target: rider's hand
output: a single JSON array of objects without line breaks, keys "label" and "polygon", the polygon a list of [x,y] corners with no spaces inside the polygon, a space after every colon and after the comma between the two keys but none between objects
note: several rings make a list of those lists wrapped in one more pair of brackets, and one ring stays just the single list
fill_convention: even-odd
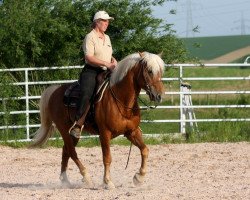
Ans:
[{"label": "rider's hand", "polygon": [[116,66],[115,67],[117,66],[117,60],[116,59],[112,57],[111,62],[112,63]]},{"label": "rider's hand", "polygon": [[108,69],[112,70],[116,67],[117,63],[113,62],[110,63],[106,62],[105,65]]}]

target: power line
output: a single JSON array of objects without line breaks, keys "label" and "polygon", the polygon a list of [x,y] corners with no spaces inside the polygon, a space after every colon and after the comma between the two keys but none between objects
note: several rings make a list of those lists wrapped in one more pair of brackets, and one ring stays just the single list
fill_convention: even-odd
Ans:
[{"label": "power line", "polygon": [[[237,8],[236,10],[236,6],[245,4],[246,3],[250,5],[250,1],[245,1],[243,2],[234,3],[228,4],[223,4],[215,6],[205,7],[201,6],[203,10],[218,9],[220,9],[219,11],[216,11],[211,14],[213,15],[223,15],[233,13],[235,13],[239,11]],[[200,9],[201,8],[197,9],[194,5],[197,5],[195,4],[190,1],[190,3],[188,3],[182,4],[182,7],[188,6],[191,2],[192,16],[194,12],[194,15],[197,13],[193,11],[199,11]],[[165,12],[164,13],[158,12],[157,15],[161,18],[166,17],[166,13],[168,16],[169,12],[167,10],[170,10],[168,9],[167,9],[161,12]],[[179,8],[179,11],[177,6],[174,8],[173,9],[178,10],[177,13],[178,14],[187,13],[187,8],[180,10]],[[234,9],[229,11],[223,12],[223,11],[221,12],[221,8],[227,7],[230,6],[235,6],[231,9]],[[241,11],[245,11],[248,12],[249,10],[247,6],[245,6],[245,9],[240,9]],[[186,19],[186,16],[182,18],[179,18],[175,19],[176,21]],[[202,18],[207,17],[206,14],[205,16],[201,16]],[[201,3],[198,4],[201,5]]]},{"label": "power line", "polygon": [[194,29],[193,28],[193,24],[192,13],[192,5],[191,0],[187,0],[187,5],[186,3],[187,11],[186,9],[187,13],[186,29],[186,37],[189,37],[189,33],[191,33],[193,38],[194,36],[194,32],[190,30]]},{"label": "power line", "polygon": [[[248,5],[250,5],[250,1],[241,1],[236,3],[230,2],[227,4],[215,5],[218,4],[211,1],[210,5],[212,6],[203,7],[199,1],[198,5],[192,0],[185,0],[185,4],[169,4],[173,6],[164,9],[165,14],[160,14],[163,12],[158,12],[158,17],[163,19],[167,23],[174,22],[174,26],[180,27],[177,29],[182,29],[182,34],[187,37],[194,37],[193,26],[194,24],[200,27],[204,35],[204,28],[206,32],[217,31],[223,31],[229,34],[232,26],[233,20],[238,18],[239,14],[239,10],[245,12],[248,17],[249,13]],[[234,28],[240,30],[243,35],[249,27],[246,22],[249,20],[242,18],[240,18],[245,20],[238,20],[239,26]],[[171,15],[170,10],[174,10],[178,11],[175,13],[178,15]],[[240,7],[244,7],[241,10]],[[218,17],[222,15],[224,17]],[[177,26],[181,24],[181,22],[182,26]],[[185,25],[182,23],[186,22]],[[182,0],[178,2],[183,2]],[[178,31],[180,35],[180,30]]]},{"label": "power line", "polygon": [[[233,10],[234,9],[238,6],[246,3],[249,5],[250,5],[250,1],[247,1],[243,2],[227,4],[223,4],[214,6],[211,6],[203,8],[203,9],[207,10],[214,9],[212,10],[217,9],[221,9],[221,8],[233,6]],[[193,7],[192,11],[196,11],[200,9],[194,8]],[[183,13],[187,11],[185,10],[181,11],[179,11],[179,13]],[[191,2],[191,4],[195,5],[194,4],[194,3]],[[247,9],[247,6],[244,7]],[[201,3],[198,4],[202,5]]]},{"label": "power line", "polygon": [[232,28],[232,30],[236,29],[237,30],[241,30],[241,35],[246,35],[246,29],[250,29],[250,26],[248,26],[246,25],[246,21],[250,21],[250,20],[245,19],[244,17],[244,13],[242,10],[241,15],[241,16],[240,20],[234,21],[234,23],[240,23],[240,26],[239,26]]},{"label": "power line", "polygon": [[[217,13],[212,13],[207,15],[199,16],[199,18],[204,18],[212,16],[210,15],[217,16],[222,15],[235,13],[240,12],[238,10],[234,10],[234,11],[221,12]],[[186,17],[187,16],[175,19],[175,21],[186,20]],[[249,9],[242,9],[242,11],[249,11]],[[158,15],[161,19],[161,16],[164,16],[162,15]],[[193,9],[192,11],[194,11]],[[193,14],[192,15],[193,17]]]}]

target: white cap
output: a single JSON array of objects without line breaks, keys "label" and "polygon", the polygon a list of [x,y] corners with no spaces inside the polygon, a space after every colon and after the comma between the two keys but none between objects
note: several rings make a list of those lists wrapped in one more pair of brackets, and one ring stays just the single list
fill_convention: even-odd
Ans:
[{"label": "white cap", "polygon": [[94,21],[98,19],[110,20],[114,20],[114,18],[109,16],[109,14],[107,12],[103,11],[99,11],[95,13],[93,20]]}]

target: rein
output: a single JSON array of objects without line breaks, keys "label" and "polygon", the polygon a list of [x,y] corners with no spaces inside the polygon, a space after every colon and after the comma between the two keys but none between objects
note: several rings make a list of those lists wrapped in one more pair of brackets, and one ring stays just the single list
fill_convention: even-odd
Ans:
[{"label": "rein", "polygon": [[109,83],[109,88],[111,92],[113,98],[125,108],[127,109],[134,110],[138,110],[138,108],[130,107],[127,106],[123,104],[124,103],[120,101],[116,96],[113,90],[110,85]]},{"label": "rein", "polygon": [[155,108],[159,105],[157,104],[156,104],[153,106],[146,105],[148,104],[144,101],[138,96],[138,100],[145,106],[147,107],[145,108],[140,108],[140,110],[146,110],[153,109],[157,109]]}]

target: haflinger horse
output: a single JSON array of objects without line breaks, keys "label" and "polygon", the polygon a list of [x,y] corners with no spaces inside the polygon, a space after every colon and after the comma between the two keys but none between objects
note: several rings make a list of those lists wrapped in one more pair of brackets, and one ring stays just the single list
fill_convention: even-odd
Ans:
[{"label": "haflinger horse", "polygon": [[[152,53],[144,52],[142,53],[136,53],[129,55],[119,62],[117,66],[111,74],[109,85],[104,92],[101,100],[95,104],[95,123],[98,127],[98,132],[91,126],[85,125],[84,130],[89,133],[99,135],[102,150],[104,169],[103,187],[107,189],[116,188],[111,180],[110,171],[111,159],[110,140],[120,135],[123,135],[136,146],[140,149],[141,155],[141,164],[139,172],[135,173],[133,180],[134,184],[137,185],[142,183],[147,170],[146,162],[148,157],[149,151],[142,138],[142,132],[139,126],[140,122],[140,108],[137,101],[141,89],[145,90],[151,101],[157,102],[161,102],[162,96],[164,89],[161,79],[164,69],[164,63],[160,56]],[[65,91],[69,85],[55,85],[47,88],[42,94],[40,102],[40,110],[41,126],[36,132],[32,146],[34,147],[41,146],[52,136],[54,124],[59,131],[64,141],[62,153],[61,172],[60,178],[62,182],[70,184],[66,173],[69,157],[73,160],[79,169],[85,183],[93,187],[93,183],[91,180],[86,167],[82,164],[77,155],[75,148],[79,140],[69,134],[69,130],[73,123],[69,113],[73,114],[77,111],[72,108],[68,109],[63,103],[63,97]]]}]

